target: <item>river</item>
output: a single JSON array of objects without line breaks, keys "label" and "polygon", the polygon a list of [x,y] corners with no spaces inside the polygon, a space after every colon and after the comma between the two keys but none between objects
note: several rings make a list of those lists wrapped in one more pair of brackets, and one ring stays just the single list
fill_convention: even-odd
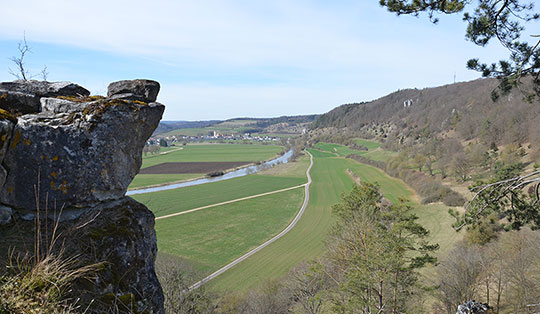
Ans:
[{"label": "river", "polygon": [[243,168],[226,173],[222,176],[216,177],[203,178],[194,180],[171,184],[148,188],[144,188],[135,190],[127,191],[126,195],[132,195],[149,193],[162,191],[197,185],[214,182],[222,181],[255,173],[281,163],[287,163],[293,155],[293,150],[291,149],[281,156],[272,160],[263,163],[259,165],[255,165]]}]

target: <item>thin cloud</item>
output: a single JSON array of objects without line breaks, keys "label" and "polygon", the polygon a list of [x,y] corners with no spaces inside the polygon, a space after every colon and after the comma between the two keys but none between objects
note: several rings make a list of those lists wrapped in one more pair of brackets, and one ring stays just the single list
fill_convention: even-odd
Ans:
[{"label": "thin cloud", "polygon": [[[491,62],[507,55],[505,51],[480,49],[463,40],[464,26],[459,17],[445,17],[437,27],[425,20],[408,17],[396,17],[378,6],[376,1],[265,1],[228,0],[200,1],[117,1],[31,0],[3,2],[0,23],[0,39],[20,40],[24,31],[30,41],[82,49],[89,52],[89,58],[100,55],[100,72],[80,78],[82,83],[88,82],[93,90],[103,91],[105,82],[120,79],[119,75],[134,75],[127,68],[137,69],[139,75],[160,80],[162,84],[163,103],[184,109],[168,109],[165,118],[170,119],[203,119],[205,114],[222,114],[255,115],[279,115],[326,111],[344,102],[361,101],[379,97],[398,88],[433,86],[450,82],[455,71],[461,80],[476,78],[478,74],[464,70],[466,59],[479,56]],[[213,108],[197,114],[190,105]],[[69,74],[79,71],[61,66]],[[67,54],[60,57],[68,60],[75,57]],[[233,109],[221,111],[224,105]],[[127,60],[120,64],[118,57]]]}]

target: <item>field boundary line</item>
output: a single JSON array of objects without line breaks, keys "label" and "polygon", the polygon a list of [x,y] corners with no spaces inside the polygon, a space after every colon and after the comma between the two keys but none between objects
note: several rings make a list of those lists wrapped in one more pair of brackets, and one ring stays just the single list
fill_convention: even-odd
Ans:
[{"label": "field boundary line", "polygon": [[306,186],[307,183],[300,185],[291,187],[273,191],[263,193],[249,196],[232,200],[204,206],[184,211],[167,215],[156,217],[155,220],[164,219],[181,215],[197,211],[204,209],[215,207],[228,204],[251,199],[264,196],[270,195],[295,189]]},{"label": "field boundary line", "polygon": [[283,230],[280,233],[238,258],[201,280],[189,287],[189,291],[193,290],[198,288],[209,281],[215,278],[223,273],[241,262],[264,248],[277,240],[286,234],[295,226],[302,216],[306,208],[309,201],[309,188],[312,182],[310,171],[313,165],[313,155],[306,150],[306,153],[310,155],[310,165],[306,171],[306,175],[308,179],[307,183],[303,185],[305,189],[305,195],[303,204],[298,213],[290,224]]}]

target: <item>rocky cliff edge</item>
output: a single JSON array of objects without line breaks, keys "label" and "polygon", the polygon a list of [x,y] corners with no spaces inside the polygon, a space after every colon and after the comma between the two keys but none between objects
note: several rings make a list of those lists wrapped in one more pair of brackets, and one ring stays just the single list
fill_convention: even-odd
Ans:
[{"label": "rocky cliff edge", "polygon": [[[68,82],[18,81],[0,83],[0,234],[3,238],[1,247],[28,247],[36,239],[34,235],[37,218],[44,227],[60,222],[57,237],[64,253],[76,257],[82,263],[101,263],[100,270],[91,284],[81,282],[72,292],[82,305],[91,303],[90,311],[94,308],[99,311],[121,300],[134,312],[163,313],[163,294],[154,270],[154,263],[157,251],[153,214],[145,206],[124,195],[128,186],[139,170],[142,162],[142,149],[162,117],[164,106],[155,101],[160,87],[158,82],[147,80],[132,80],[110,83],[107,96],[90,96],[90,92],[81,86]],[[45,232],[44,241],[49,242],[50,233]],[[12,236],[16,233],[23,233],[21,237]]]}]

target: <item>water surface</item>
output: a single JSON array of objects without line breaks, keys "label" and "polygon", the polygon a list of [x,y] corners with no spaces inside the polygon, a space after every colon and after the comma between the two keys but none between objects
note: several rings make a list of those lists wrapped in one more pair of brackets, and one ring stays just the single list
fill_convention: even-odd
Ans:
[{"label": "water surface", "polygon": [[243,168],[226,173],[222,176],[217,177],[203,178],[190,181],[183,182],[166,185],[155,187],[139,189],[135,190],[127,191],[126,195],[132,195],[156,192],[174,189],[191,186],[214,182],[222,181],[255,173],[281,163],[287,163],[293,155],[293,151],[292,149],[287,152],[281,156],[272,160],[263,163],[259,165],[255,165]]}]

